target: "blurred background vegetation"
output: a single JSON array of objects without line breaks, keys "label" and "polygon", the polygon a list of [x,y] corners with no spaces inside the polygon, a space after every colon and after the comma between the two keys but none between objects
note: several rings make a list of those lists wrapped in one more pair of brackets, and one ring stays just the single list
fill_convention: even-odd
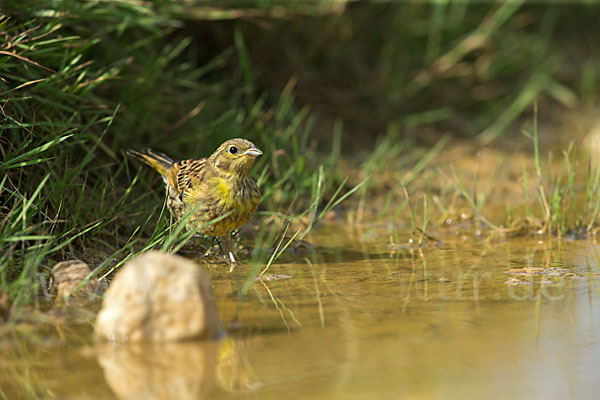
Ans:
[{"label": "blurred background vegetation", "polygon": [[451,136],[487,144],[519,133],[519,121],[531,113],[532,103],[538,102],[542,121],[563,110],[598,106],[600,59],[599,9],[596,0],[576,3],[508,1],[377,2],[334,0],[289,2],[264,0],[229,1],[169,0],[7,0],[0,5],[0,260],[0,289],[14,304],[30,302],[39,290],[38,272],[46,273],[60,259],[86,257],[86,249],[103,249],[115,259],[132,250],[132,240],[153,235],[163,199],[159,178],[129,163],[123,152],[128,148],[151,147],[180,158],[206,156],[227,138],[244,137],[254,141],[265,153],[255,168],[264,192],[261,210],[292,215],[324,207],[367,177],[382,171],[410,171],[413,181]]}]

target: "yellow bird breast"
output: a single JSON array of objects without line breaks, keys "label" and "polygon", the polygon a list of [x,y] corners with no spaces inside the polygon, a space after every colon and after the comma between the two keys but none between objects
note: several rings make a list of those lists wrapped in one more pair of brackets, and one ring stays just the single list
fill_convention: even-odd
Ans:
[{"label": "yellow bird breast", "polygon": [[199,188],[192,192],[189,192],[186,201],[186,206],[194,205],[199,199],[202,202],[200,207],[196,210],[189,224],[190,229],[201,224],[207,223],[216,218],[224,217],[199,232],[207,235],[216,236],[223,236],[247,223],[254,213],[257,207],[260,198],[251,190],[243,190],[239,192],[246,194],[241,198],[236,193],[237,188],[233,185],[240,184],[222,177],[212,177],[207,180],[203,190]]},{"label": "yellow bird breast", "polygon": [[219,201],[222,205],[230,207],[234,207],[236,206],[234,202],[231,189],[225,179],[219,177],[214,180],[216,180],[215,191],[214,195]]}]

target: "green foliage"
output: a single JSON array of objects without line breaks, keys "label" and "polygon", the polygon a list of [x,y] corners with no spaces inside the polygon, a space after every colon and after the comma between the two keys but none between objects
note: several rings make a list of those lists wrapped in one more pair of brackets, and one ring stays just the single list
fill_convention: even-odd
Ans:
[{"label": "green foliage", "polygon": [[219,49],[203,62],[197,62],[203,43],[193,43],[193,35],[175,2],[88,1],[42,0],[33,2],[10,2],[4,4],[0,42],[0,91],[3,95],[0,119],[0,170],[3,174],[0,186],[0,286],[13,303],[28,304],[34,299],[54,262],[67,258],[84,257],[88,249],[100,249],[108,258],[93,274],[104,275],[115,269],[130,255],[153,246],[183,245],[191,235],[169,229],[161,215],[162,194],[155,176],[144,173],[151,182],[132,175],[123,151],[130,147],[151,146],[183,158],[205,156],[226,139],[238,136],[253,139],[269,156],[259,161],[257,168],[264,193],[263,208],[276,209],[281,204],[288,206],[293,198],[299,199],[289,211],[303,209],[311,200],[302,193],[309,192],[319,164],[326,163],[331,171],[323,185],[320,200],[325,205],[340,179],[332,163],[307,150],[307,137],[312,125],[307,108],[296,111],[291,87],[278,96],[255,95],[252,68],[242,30],[235,29],[235,44]]},{"label": "green foliage", "polygon": [[[168,224],[158,177],[125,159],[124,149],[149,146],[178,158],[206,156],[227,138],[244,137],[254,141],[265,153],[254,169],[263,193],[261,216],[280,218],[269,232],[261,232],[256,239],[260,246],[283,248],[290,243],[277,235],[294,216],[307,224],[292,233],[303,236],[330,210],[355,191],[360,195],[356,215],[364,210],[368,191],[386,190],[387,199],[376,220],[380,219],[418,178],[451,137],[430,132],[456,132],[488,142],[502,134],[536,100],[571,107],[581,101],[592,104],[597,96],[598,40],[588,40],[586,57],[571,57],[580,53],[581,33],[593,32],[598,22],[588,6],[529,5],[522,1],[489,3],[463,2],[361,2],[334,0],[317,2],[239,1],[20,0],[2,2],[0,13],[0,286],[13,303],[29,304],[39,292],[40,273],[45,276],[55,261],[86,256],[87,248],[102,253],[106,259],[93,273],[104,277],[133,254],[151,247],[180,248],[192,235]],[[566,226],[565,206],[575,213],[573,169],[566,180],[539,192],[547,226]],[[408,207],[416,230],[417,204],[423,211],[422,232],[431,224],[431,202],[443,209],[439,198],[426,193],[420,202],[403,201],[400,208]],[[585,215],[594,217],[581,222],[591,229],[600,209],[597,193],[598,174],[587,179]],[[460,177],[454,173],[455,191],[464,197],[481,219],[486,197],[472,195]],[[355,178],[344,178],[340,160],[348,159],[350,149],[365,149]],[[281,252],[268,259],[253,255],[253,268],[272,264]],[[536,155],[536,179],[541,182],[539,154]],[[431,150],[423,151],[416,144],[425,142]],[[385,172],[397,172],[389,183]],[[565,32],[576,38],[562,41]]]},{"label": "green foliage", "polygon": [[347,6],[345,12],[333,13],[324,18],[297,18],[271,21],[269,30],[245,28],[253,36],[251,53],[265,72],[257,76],[258,82],[283,85],[292,70],[298,81],[296,93],[302,102],[312,104],[324,113],[343,119],[357,136],[384,132],[393,123],[407,128],[405,133],[419,135],[417,128],[432,125],[451,130],[455,135],[473,137],[487,143],[510,130],[511,124],[529,110],[534,100],[569,108],[598,97],[589,88],[596,87],[600,48],[597,40],[597,1],[575,6],[559,2],[534,3],[518,0],[490,2],[456,1],[406,2],[360,2]]}]

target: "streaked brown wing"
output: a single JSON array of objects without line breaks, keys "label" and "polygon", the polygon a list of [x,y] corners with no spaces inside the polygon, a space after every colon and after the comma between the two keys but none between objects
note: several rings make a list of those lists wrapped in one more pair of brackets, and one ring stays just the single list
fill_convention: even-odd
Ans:
[{"label": "streaked brown wing", "polygon": [[206,159],[193,159],[189,160],[183,160],[174,164],[176,171],[175,180],[176,178],[176,186],[179,191],[184,194],[194,188],[194,185],[203,180],[206,169],[205,167],[206,163]]}]

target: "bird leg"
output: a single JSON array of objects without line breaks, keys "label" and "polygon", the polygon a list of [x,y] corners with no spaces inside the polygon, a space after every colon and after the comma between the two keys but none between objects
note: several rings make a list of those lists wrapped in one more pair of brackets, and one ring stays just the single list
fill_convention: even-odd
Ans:
[{"label": "bird leg", "polygon": [[223,248],[221,239],[222,238],[214,236],[216,237],[213,237],[213,241],[211,245],[211,246],[215,244],[213,243],[216,241],[219,247],[222,254],[225,254],[225,250]]},{"label": "bird leg", "polygon": [[230,260],[230,264],[231,264],[229,272],[233,272],[234,269],[237,264],[237,262],[234,255],[232,251],[230,239],[230,235],[228,234],[225,239],[226,242],[227,254]]}]

